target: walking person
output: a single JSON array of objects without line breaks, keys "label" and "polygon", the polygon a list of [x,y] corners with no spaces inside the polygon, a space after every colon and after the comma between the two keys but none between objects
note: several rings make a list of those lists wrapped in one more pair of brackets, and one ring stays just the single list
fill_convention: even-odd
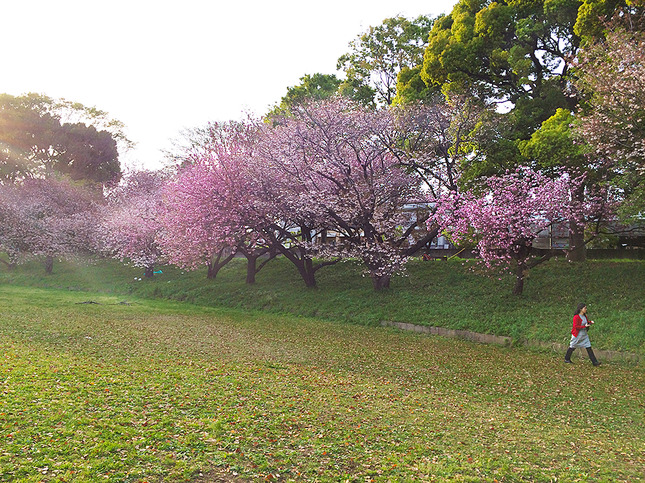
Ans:
[{"label": "walking person", "polygon": [[586,348],[589,358],[594,366],[599,366],[601,363],[597,360],[591,347],[591,343],[588,334],[588,328],[595,323],[587,318],[587,308],[585,303],[580,303],[577,308],[573,318],[573,325],[571,333],[572,335],[569,348],[565,356],[565,363],[572,363],[571,356],[576,348]]}]

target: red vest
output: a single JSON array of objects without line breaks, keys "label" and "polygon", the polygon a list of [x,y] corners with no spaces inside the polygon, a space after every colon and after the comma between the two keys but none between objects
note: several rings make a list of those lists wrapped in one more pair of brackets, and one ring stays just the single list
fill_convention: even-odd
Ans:
[{"label": "red vest", "polygon": [[582,329],[587,328],[587,325],[582,325],[584,324],[582,318],[577,313],[573,318],[573,325],[572,330],[571,332],[574,337],[578,336],[579,331]]}]

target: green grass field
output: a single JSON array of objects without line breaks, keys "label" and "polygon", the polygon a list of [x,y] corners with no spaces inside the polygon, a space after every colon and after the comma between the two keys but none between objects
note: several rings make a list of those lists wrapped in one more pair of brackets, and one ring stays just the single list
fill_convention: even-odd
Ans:
[{"label": "green grass field", "polygon": [[[16,282],[36,282],[18,269],[11,284],[0,283],[0,481],[166,482],[171,481],[503,481],[642,481],[645,470],[645,373],[642,367],[608,363],[596,369],[588,363],[563,364],[561,355],[477,344],[336,321],[236,309],[212,308],[96,291],[103,288],[141,293],[174,283],[170,272],[149,285],[116,284],[117,272],[90,270],[74,274],[61,272],[38,283],[50,288],[25,287]],[[352,291],[353,283],[321,278],[321,286],[336,283]],[[455,299],[456,311],[469,306],[467,300]],[[208,286],[208,297],[217,292],[217,281]],[[256,291],[271,291],[259,281]],[[69,291],[92,286],[93,292]],[[615,308],[619,303],[613,298],[605,303]],[[412,275],[396,284],[413,283]],[[533,278],[531,290],[542,290]],[[363,301],[351,302],[357,310]],[[302,293],[294,287],[294,299]]]},{"label": "green grass field", "polygon": [[522,297],[511,295],[512,277],[490,278],[470,272],[471,262],[460,260],[426,262],[414,261],[409,264],[407,275],[393,280],[391,289],[378,293],[374,292],[369,278],[363,277],[361,267],[348,263],[325,268],[318,272],[318,288],[313,290],[305,287],[291,264],[283,259],[273,260],[257,277],[257,284],[250,286],[245,284],[245,260],[236,259],[223,269],[215,280],[206,280],[205,271],[186,272],[170,267],[163,267],[163,273],[152,280],[137,281],[143,272],[114,262],[97,262],[93,264],[56,263],[52,276],[44,276],[42,265],[35,263],[19,267],[11,273],[0,268],[0,283],[50,288],[97,291],[128,296],[182,301],[202,306],[223,307],[305,317],[362,325],[379,325],[381,321],[402,322],[467,330],[511,337],[516,341],[528,340],[568,343],[573,310],[582,301],[588,304],[590,314],[596,322],[591,337],[595,348],[634,352],[645,358],[645,261],[589,261],[584,264],[570,264],[563,260],[553,260],[531,271]]}]

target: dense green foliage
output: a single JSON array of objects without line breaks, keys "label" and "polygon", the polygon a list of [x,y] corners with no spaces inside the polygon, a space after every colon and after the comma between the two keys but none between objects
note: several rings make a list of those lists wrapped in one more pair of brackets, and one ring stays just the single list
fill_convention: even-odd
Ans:
[{"label": "dense green foliage", "polygon": [[450,14],[440,18],[434,23],[426,49],[421,76],[428,86],[441,86],[444,92],[470,93],[485,103],[504,104],[509,112],[504,115],[498,136],[492,136],[490,144],[487,148],[486,167],[478,167],[485,172],[494,172],[519,158],[516,141],[528,139],[535,130],[559,108],[573,109],[578,101],[565,93],[569,75],[568,57],[576,55],[580,41],[573,31],[579,4],[578,0],[544,1],[503,1],[497,2],[464,0],[457,3]]},{"label": "dense green foliage", "polygon": [[[2,284],[0,288],[0,442],[0,481],[229,481],[236,477],[243,480],[390,481],[637,481],[643,474],[642,448],[645,437],[643,410],[645,375],[642,369],[609,364],[594,369],[590,364],[564,365],[559,356],[475,344],[372,327],[354,326],[320,320],[207,308],[127,297],[130,305],[121,304],[123,296],[49,289],[32,289]],[[105,270],[92,276],[111,277]],[[101,304],[79,304],[90,299]]]},{"label": "dense green foliage", "polygon": [[346,77],[339,89],[341,93],[366,105],[390,106],[397,94],[397,77],[399,73],[422,63],[424,50],[433,19],[421,15],[413,20],[398,16],[386,19],[379,25],[371,28],[349,44],[350,51],[338,59],[337,68],[345,73]]},{"label": "dense green foliage", "polygon": [[643,4],[642,0],[582,0],[578,12],[576,22],[574,26],[574,32],[586,43],[604,37],[607,31],[609,22],[618,14],[621,15],[629,14],[641,10],[642,13]]},{"label": "dense green foliage", "polygon": [[[573,144],[569,126],[563,124],[562,112],[577,112],[581,98],[588,96],[571,87],[582,71],[572,69],[583,47],[605,38],[606,33],[617,24],[610,21],[616,16],[631,29],[643,29],[642,0],[563,0],[517,1],[463,0],[457,2],[450,13],[440,17],[433,23],[422,64],[402,70],[398,78],[396,104],[427,100],[431,93],[441,89],[446,95],[470,95],[491,106],[491,118],[477,149],[485,155],[466,167],[464,180],[469,181],[476,178],[502,172],[519,164],[558,165],[567,170],[584,165],[603,164],[590,155],[591,149],[582,150]],[[539,144],[546,136],[555,141],[554,147],[570,152],[577,150],[576,159],[556,156],[553,147],[548,154],[542,149],[521,149],[523,144],[542,130],[550,130],[542,139],[531,139],[530,144]]]},{"label": "dense green foliage", "polygon": [[222,269],[215,280],[206,280],[206,270],[186,273],[172,267],[163,267],[163,273],[150,280],[136,280],[144,276],[141,270],[122,266],[116,262],[101,262],[96,265],[56,264],[53,276],[43,278],[41,266],[35,264],[22,266],[12,272],[0,271],[0,282],[60,289],[102,291],[110,293],[184,301],[204,306],[223,307],[317,318],[354,324],[377,325],[382,321],[404,322],[510,336],[519,342],[523,339],[567,343],[574,307],[582,301],[588,304],[591,317],[597,321],[592,336],[594,347],[645,354],[645,263],[641,261],[589,261],[583,264],[572,264],[562,260],[553,260],[531,271],[524,294],[519,298],[512,295],[513,277],[490,278],[470,271],[471,261],[414,261],[409,264],[406,276],[393,279],[391,289],[377,293],[373,291],[369,277],[364,277],[360,266],[347,263],[325,268],[318,273],[318,289],[307,289],[298,278],[292,265],[282,258],[272,261],[258,274],[256,285],[245,284],[245,260],[237,258]]},{"label": "dense green foliage", "polygon": [[542,123],[541,128],[533,133],[530,139],[519,144],[521,153],[528,159],[534,160],[540,168],[557,172],[563,168],[570,172],[582,172],[587,168],[591,171],[595,166],[589,166],[585,155],[589,148],[579,141],[572,130],[572,126],[575,120],[574,116],[570,111],[563,109],[558,109],[554,115]]},{"label": "dense green foliage", "polygon": [[[6,94],[0,94],[0,183],[34,177],[65,175],[74,180],[84,180],[99,184],[118,181],[121,173],[118,157],[118,142],[128,145],[129,141],[123,136],[121,123],[109,118],[107,113],[63,100],[55,100],[46,96],[32,94],[16,97]],[[65,122],[69,119],[78,119],[82,122]]]},{"label": "dense green foliage", "polygon": [[306,101],[327,99],[337,93],[342,81],[334,75],[330,75],[318,73],[311,75],[307,74],[300,79],[300,84],[288,88],[286,94],[282,98],[279,104],[272,109],[267,115],[268,119],[274,116],[287,115],[291,109]]}]

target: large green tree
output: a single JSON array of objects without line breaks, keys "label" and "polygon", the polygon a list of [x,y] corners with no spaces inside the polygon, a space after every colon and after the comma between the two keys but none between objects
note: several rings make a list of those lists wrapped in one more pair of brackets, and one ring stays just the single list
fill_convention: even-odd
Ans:
[{"label": "large green tree", "polygon": [[[452,12],[436,21],[430,34],[420,77],[429,85],[439,85],[446,91],[469,92],[488,104],[498,106],[500,111],[507,111],[507,130],[500,138],[513,142],[529,138],[534,131],[559,108],[573,109],[578,101],[564,93],[569,81],[570,69],[567,60],[577,53],[581,40],[574,32],[580,0],[461,0],[455,6]],[[491,162],[499,161],[494,145],[486,158]],[[498,148],[505,158],[509,157],[508,147],[502,143]]]},{"label": "large green tree", "polygon": [[431,17],[421,16],[411,20],[401,16],[384,19],[381,25],[372,27],[350,43],[350,51],[338,59],[337,68],[345,72],[346,78],[340,88],[342,94],[368,105],[386,106],[393,103],[397,90],[397,77],[402,70],[413,68],[421,63],[432,21]]},{"label": "large green tree", "polygon": [[[582,96],[572,85],[578,74],[572,62],[580,53],[580,47],[606,35],[609,19],[619,16],[626,22],[637,23],[638,0],[460,0],[449,14],[436,21],[430,34],[423,65],[399,76],[399,102],[422,99],[429,90],[439,88],[446,94],[457,92],[475,96],[491,108],[490,121],[482,131],[487,134],[479,144],[480,156],[466,163],[463,182],[503,172],[520,164],[529,165],[553,175],[564,169],[573,175],[585,173],[587,181],[580,192],[573,195],[579,198],[597,182],[606,181],[611,172],[571,129]],[[574,226],[571,240],[572,252],[578,258],[584,258],[582,233]]]},{"label": "large green tree", "polygon": [[117,121],[110,119],[107,113],[75,103],[36,94],[30,94],[17,97],[2,93],[0,97],[0,183],[14,182],[21,179],[49,177],[62,174],[76,181],[85,181],[99,185],[117,181],[121,175],[119,160],[119,145],[126,147],[131,144],[123,134],[123,125]]}]

